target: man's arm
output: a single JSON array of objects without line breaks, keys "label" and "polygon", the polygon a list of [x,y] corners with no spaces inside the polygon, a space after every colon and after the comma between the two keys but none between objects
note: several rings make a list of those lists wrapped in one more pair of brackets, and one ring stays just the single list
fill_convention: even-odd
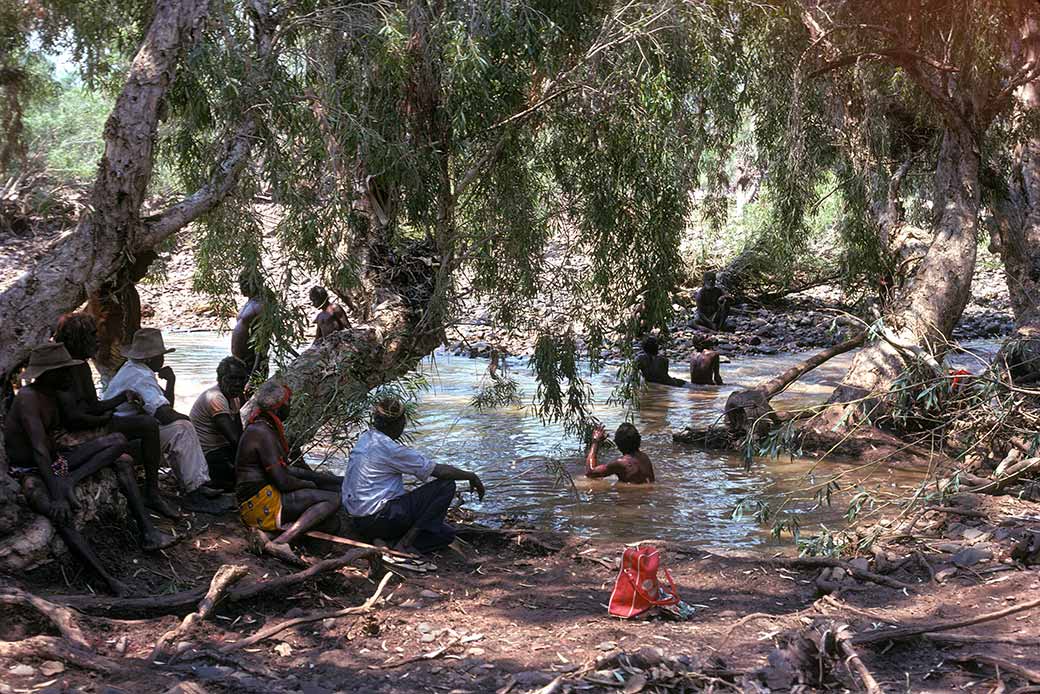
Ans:
[{"label": "man's arm", "polygon": [[590,478],[601,478],[613,475],[621,476],[625,470],[625,465],[617,461],[611,463],[590,467],[586,464],[586,476]]},{"label": "man's arm", "polygon": [[163,405],[155,410],[154,415],[153,415],[160,425],[167,425],[182,420],[190,420],[189,417],[181,413],[177,412],[169,405]]},{"label": "man's arm", "polygon": [[585,473],[586,477],[595,478],[608,476],[611,472],[609,470],[610,465],[599,465],[597,460],[600,445],[606,438],[606,432],[604,426],[600,425],[593,430],[591,444],[585,460]]},{"label": "man's arm", "polygon": [[329,491],[340,491],[342,487],[343,479],[344,478],[334,475],[291,466],[288,470],[289,474],[297,478],[314,483],[318,489]]},{"label": "man's arm", "polygon": [[168,366],[164,366],[158,371],[156,375],[167,383],[163,390],[166,400],[172,405],[175,401],[175,391],[176,375],[172,368]]},{"label": "man's arm", "polygon": [[215,426],[228,443],[232,447],[237,449],[241,435],[241,423],[236,421],[229,413],[221,413],[213,416],[213,422]]},{"label": "man's arm", "polygon": [[[110,419],[109,410],[103,410],[104,413],[93,414],[88,404],[85,408],[85,403],[80,402],[71,391],[62,391],[56,394],[63,425],[70,431],[75,431],[103,426],[107,425]],[[125,401],[125,393],[121,393],[115,400]]]},{"label": "man's arm", "polygon": [[485,492],[485,488],[478,475],[472,472],[462,470],[453,466],[444,464],[436,464],[430,476],[440,479],[470,482],[470,490],[476,492],[480,500],[484,499]]},{"label": "man's arm", "polygon": [[68,524],[72,519],[72,508],[75,504],[72,487],[66,481],[55,476],[51,466],[51,453],[48,443],[48,437],[39,414],[42,404],[34,397],[32,401],[24,403],[30,407],[19,407],[20,426],[31,442],[33,459],[50,496],[54,518],[60,524]]}]

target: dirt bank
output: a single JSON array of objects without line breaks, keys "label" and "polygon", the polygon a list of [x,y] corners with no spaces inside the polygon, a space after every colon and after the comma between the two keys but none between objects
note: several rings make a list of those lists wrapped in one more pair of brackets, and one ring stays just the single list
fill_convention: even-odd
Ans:
[{"label": "dirt bank", "polygon": [[[1,691],[161,692],[181,681],[192,681],[212,692],[532,692],[560,677],[556,691],[612,692],[634,676],[642,676],[624,691],[699,691],[707,689],[753,691],[751,679],[765,689],[765,674],[756,676],[775,650],[819,620],[831,625],[849,623],[856,637],[877,640],[855,646],[865,666],[887,692],[991,691],[996,686],[1024,686],[1040,666],[1037,613],[1025,611],[974,626],[892,641],[876,636],[883,630],[969,618],[1026,603],[1040,596],[1040,573],[1011,558],[1017,539],[1040,530],[1040,507],[1032,502],[965,495],[950,502],[953,512],[931,511],[917,520],[916,527],[845,570],[823,569],[757,555],[711,552],[658,542],[684,600],[695,609],[689,622],[659,616],[627,622],[607,616],[606,607],[623,545],[550,534],[468,530],[462,556],[448,550],[434,557],[439,570],[425,575],[393,575],[372,611],[343,618],[311,621],[245,648],[220,655],[219,650],[281,620],[362,604],[377,588],[363,560],[278,593],[218,604],[214,615],[183,635],[179,660],[149,660],[158,636],[178,624],[181,616],[128,614],[119,600],[105,617],[73,613],[102,664],[76,663],[41,650],[12,657],[9,646],[38,633],[58,633],[23,607],[9,608],[0,636]],[[176,524],[183,541],[159,555],[141,555],[123,525],[99,524],[90,529],[106,560],[139,594],[161,596],[206,585],[221,564],[242,564],[249,569],[242,583],[270,581],[294,570],[276,561],[255,556],[236,518],[197,516]],[[90,598],[90,578],[72,564],[48,566],[12,583],[61,604],[69,593]],[[861,691],[860,679],[838,661],[824,678],[826,687]],[[617,659],[586,672],[595,659],[656,647],[657,665]],[[959,663],[956,659],[980,652],[1026,669],[997,675],[992,665]],[[104,616],[102,599],[89,611]]]}]

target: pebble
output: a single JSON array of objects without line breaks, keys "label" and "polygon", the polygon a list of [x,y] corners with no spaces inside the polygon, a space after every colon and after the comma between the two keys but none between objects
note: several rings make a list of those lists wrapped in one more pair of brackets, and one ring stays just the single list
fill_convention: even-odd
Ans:
[{"label": "pebble", "polygon": [[40,666],[40,672],[47,677],[52,677],[65,671],[65,666],[63,663],[56,661],[44,661]]},{"label": "pebble", "polygon": [[9,668],[9,671],[12,675],[20,677],[28,677],[33,676],[36,672],[34,667],[24,664],[19,664]]},{"label": "pebble", "polygon": [[987,549],[975,547],[966,547],[955,554],[952,560],[954,564],[960,567],[967,567],[988,560],[992,558],[992,552]]},{"label": "pebble", "polygon": [[421,633],[428,633],[432,631],[432,627],[427,623],[423,622],[417,626],[417,630]]},{"label": "pebble", "polygon": [[608,651],[613,650],[617,648],[617,643],[613,641],[604,641],[597,645],[596,649],[603,651]]},{"label": "pebble", "polygon": [[957,573],[957,569],[954,567],[949,567],[942,569],[935,574],[935,580],[941,583],[952,577]]},{"label": "pebble", "polygon": [[420,592],[420,597],[426,599],[442,599],[443,595],[435,591],[425,589]]}]

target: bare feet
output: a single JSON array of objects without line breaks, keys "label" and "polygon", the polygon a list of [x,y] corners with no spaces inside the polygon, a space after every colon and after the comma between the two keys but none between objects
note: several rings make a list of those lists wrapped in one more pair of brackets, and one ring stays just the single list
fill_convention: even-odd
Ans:
[{"label": "bare feet", "polygon": [[171,546],[177,542],[178,538],[154,528],[152,531],[144,534],[141,544],[142,549],[149,552],[161,550]]},{"label": "bare feet", "polygon": [[290,546],[286,543],[279,543],[272,541],[268,541],[263,546],[263,551],[268,554],[290,564],[303,567],[309,566],[309,564],[293,552]]},{"label": "bare feet", "polygon": [[156,490],[147,494],[143,498],[144,505],[149,509],[161,515],[171,519],[179,519],[181,515],[180,511],[170,502],[167,500]]}]

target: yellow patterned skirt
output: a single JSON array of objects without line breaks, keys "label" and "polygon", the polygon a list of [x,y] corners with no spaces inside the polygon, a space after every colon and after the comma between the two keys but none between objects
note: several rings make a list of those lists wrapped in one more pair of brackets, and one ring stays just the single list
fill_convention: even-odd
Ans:
[{"label": "yellow patterned skirt", "polygon": [[282,501],[280,492],[271,485],[266,485],[253,496],[241,504],[239,510],[241,520],[246,526],[258,528],[265,531],[275,531],[281,529],[281,521]]}]

